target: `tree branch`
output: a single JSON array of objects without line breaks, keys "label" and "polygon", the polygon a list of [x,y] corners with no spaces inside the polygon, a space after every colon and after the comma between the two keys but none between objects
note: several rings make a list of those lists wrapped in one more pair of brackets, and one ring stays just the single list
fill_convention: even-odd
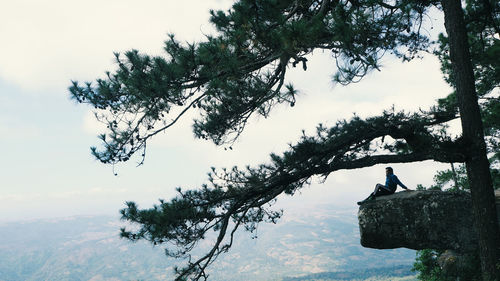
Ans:
[{"label": "tree branch", "polygon": [[[315,137],[303,136],[300,141],[281,156],[271,155],[271,163],[241,170],[235,167],[231,170],[213,171],[209,177],[209,185],[205,185],[202,189],[183,192],[179,189],[180,196],[169,202],[165,202],[149,210],[138,210],[133,204],[122,211],[122,218],[141,225],[141,229],[134,233],[123,230],[122,236],[131,240],[144,239],[160,243],[170,241],[180,249],[177,253],[187,254],[197,241],[204,238],[208,231],[212,229],[218,232],[216,241],[210,251],[178,272],[179,278],[189,277],[195,280],[206,277],[206,267],[215,260],[219,254],[228,250],[231,246],[234,233],[240,225],[245,225],[246,230],[253,231],[258,223],[265,221],[276,222],[282,213],[268,210],[277,197],[284,193],[293,194],[316,176],[326,177],[333,172],[340,170],[355,169],[389,163],[407,163],[428,160],[444,162],[464,162],[466,156],[458,152],[463,150],[460,140],[452,141],[434,135],[426,128],[441,124],[428,115],[386,111],[382,116],[368,118],[364,120],[356,117],[348,121],[343,121],[329,129],[319,126]],[[407,147],[403,149],[399,143],[416,136],[426,140],[426,149]],[[388,144],[383,148],[375,148],[371,146],[374,140],[391,134],[399,137],[394,144]],[[235,223],[227,238],[230,219]],[[448,120],[453,120],[454,116],[448,114]],[[225,239],[230,240],[223,246]]]}]

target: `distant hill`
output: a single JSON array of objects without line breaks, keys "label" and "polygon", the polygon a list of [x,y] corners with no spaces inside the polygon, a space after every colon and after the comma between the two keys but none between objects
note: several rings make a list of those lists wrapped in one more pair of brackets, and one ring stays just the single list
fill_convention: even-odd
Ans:
[{"label": "distant hill", "polygon": [[416,280],[416,277],[412,276],[415,274],[411,270],[412,266],[408,265],[398,265],[398,266],[378,268],[369,268],[364,270],[350,271],[325,272],[319,273],[309,274],[304,276],[296,277],[286,277],[281,280],[283,281],[325,281],[348,280],[389,280],[396,281],[394,280],[407,281]]},{"label": "distant hill", "polygon": [[[355,211],[339,211],[326,206],[313,209],[295,210],[288,210],[277,225],[263,225],[257,230],[258,239],[252,239],[249,233],[241,232],[237,238],[233,247],[226,255],[220,257],[210,269],[211,280],[338,280],[325,278],[344,276],[342,280],[361,280],[384,273],[398,278],[413,275],[408,271],[415,258],[415,252],[407,249],[389,250],[382,250],[365,249],[359,245],[359,233]],[[84,280],[99,281],[138,280],[171,280],[173,266],[182,262],[165,257],[163,247],[154,247],[146,243],[132,243],[118,238],[119,228],[124,224],[116,218],[96,216],[6,223],[0,224],[0,281],[59,280]],[[209,241],[199,243],[202,248],[209,246]],[[379,280],[398,280],[389,278]]]}]

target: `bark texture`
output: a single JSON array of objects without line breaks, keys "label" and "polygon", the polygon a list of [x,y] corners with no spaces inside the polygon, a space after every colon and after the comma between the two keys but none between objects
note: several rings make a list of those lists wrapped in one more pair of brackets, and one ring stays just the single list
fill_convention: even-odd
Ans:
[{"label": "bark texture", "polygon": [[498,225],[494,194],[484,140],[483,129],[475,88],[475,83],[462,7],[459,0],[442,0],[442,5],[445,17],[445,27],[449,37],[450,53],[462,125],[464,141],[469,144],[466,160],[467,172],[471,189],[473,211],[475,226],[478,232],[481,263],[484,280],[500,280],[500,270],[497,266],[500,262],[500,233]]}]

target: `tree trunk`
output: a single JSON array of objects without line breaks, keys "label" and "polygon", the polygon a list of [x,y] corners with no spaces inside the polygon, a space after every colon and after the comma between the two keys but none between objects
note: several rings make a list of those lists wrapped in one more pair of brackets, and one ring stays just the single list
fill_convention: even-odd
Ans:
[{"label": "tree trunk", "polygon": [[479,247],[483,277],[483,280],[500,280],[500,269],[496,268],[500,261],[500,232],[498,227],[494,193],[487,156],[482,123],[475,87],[475,82],[464,20],[464,16],[460,0],[442,0],[442,5],[445,17],[445,27],[449,37],[450,53],[460,114],[464,141],[469,145],[466,162],[467,173],[471,191],[473,214],[479,236]]}]

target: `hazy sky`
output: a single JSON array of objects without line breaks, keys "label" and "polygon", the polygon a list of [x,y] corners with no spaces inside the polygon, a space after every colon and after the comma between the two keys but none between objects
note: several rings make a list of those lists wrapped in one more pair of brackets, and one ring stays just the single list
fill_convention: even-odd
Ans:
[{"label": "hazy sky", "polygon": [[[104,71],[114,69],[113,52],[134,48],[150,54],[160,54],[167,33],[174,32],[179,40],[198,41],[214,30],[208,22],[209,9],[228,9],[232,1],[225,0],[197,1],[149,0],[141,1],[121,0],[89,1],[61,0],[36,1],[18,0],[5,2],[0,5],[0,139],[2,154],[0,165],[0,221],[46,217],[95,214],[116,214],[126,200],[133,200],[145,207],[157,202],[157,198],[171,198],[176,186],[195,188],[203,183],[211,166],[226,167],[266,162],[270,152],[279,153],[299,138],[302,128],[312,134],[317,123],[334,124],[338,119],[351,117],[354,111],[361,116],[377,115],[394,104],[397,109],[413,110],[424,109],[433,104],[435,99],[446,96],[451,90],[441,78],[438,61],[431,56],[405,64],[387,57],[381,72],[374,72],[359,83],[344,87],[331,83],[331,76],[335,70],[335,64],[329,53],[315,52],[310,59],[307,72],[297,69],[290,70],[289,78],[301,92],[295,107],[282,106],[276,109],[268,119],[254,118],[232,151],[227,151],[208,142],[194,139],[191,130],[191,120],[186,119],[165,134],[160,135],[149,144],[145,165],[136,168],[134,161],[116,166],[118,176],[114,176],[111,167],[97,163],[90,154],[89,146],[100,144],[96,137],[101,128],[93,118],[90,108],[70,101],[67,88],[71,80],[90,81],[103,75]],[[351,171],[336,172],[322,185],[314,184],[292,198],[283,198],[287,206],[327,203],[342,207],[356,208],[355,202],[365,197],[372,189],[375,183],[384,181],[384,166],[380,166]],[[447,166],[428,162],[392,165],[400,179],[410,188],[415,188],[417,183],[430,184],[435,170]],[[441,21],[437,20],[433,31],[440,28]]]}]

